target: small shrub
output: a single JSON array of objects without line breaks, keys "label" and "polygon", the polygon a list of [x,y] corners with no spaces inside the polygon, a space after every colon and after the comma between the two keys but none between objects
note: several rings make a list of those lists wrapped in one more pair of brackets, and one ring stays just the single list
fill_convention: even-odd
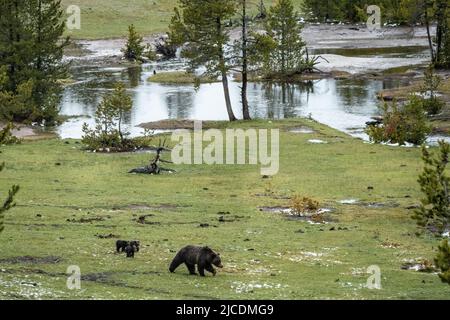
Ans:
[{"label": "small shrub", "polygon": [[311,221],[314,223],[319,223],[321,224],[325,222],[325,217],[323,213],[316,213],[311,216]]},{"label": "small shrub", "polygon": [[446,231],[450,224],[450,219],[449,178],[446,174],[446,168],[449,161],[450,145],[442,141],[438,142],[440,146],[438,156],[433,156],[425,146],[422,150],[423,156],[422,156],[425,166],[423,173],[419,177],[419,182],[424,198],[422,199],[420,208],[414,212],[413,219],[415,219],[420,227],[439,235]]},{"label": "small shrub", "polygon": [[450,285],[450,248],[448,240],[443,240],[441,244],[438,248],[438,254],[436,258],[435,259],[435,263],[437,267],[442,271],[439,275],[441,281]]},{"label": "small shrub", "polygon": [[83,124],[83,133],[82,142],[86,145],[88,150],[104,152],[116,152],[131,151],[148,147],[151,139],[150,135],[139,138],[129,139],[129,133],[123,131],[123,121],[126,113],[131,111],[132,107],[132,102],[131,97],[127,94],[123,84],[117,84],[113,93],[105,96],[99,105],[95,114],[95,119],[96,125],[94,129],[89,128],[87,124]]},{"label": "small shrub", "polygon": [[21,142],[20,139],[19,139],[12,134],[12,130],[14,129],[14,125],[12,123],[8,123],[1,131],[0,129],[0,145],[4,145],[17,144]]},{"label": "small shrub", "polygon": [[445,102],[440,99],[436,97],[432,97],[434,98],[423,99],[423,106],[425,111],[430,115],[436,115],[440,113],[442,113],[441,112],[445,106]]},{"label": "small shrub", "polygon": [[295,215],[300,215],[316,213],[319,210],[320,206],[319,202],[308,197],[304,197],[296,195],[291,199],[290,203],[290,207],[292,211]]},{"label": "small shrub", "polygon": [[413,96],[408,103],[401,107],[398,106],[396,102],[394,102],[390,105],[385,103],[382,110],[383,114],[383,119],[381,124],[373,125],[369,125],[366,131],[372,141],[376,143],[380,143],[384,142],[389,143],[397,143],[404,146],[407,143],[411,143],[415,145],[420,145],[425,142],[428,135],[431,131],[431,127],[428,123],[421,99]]},{"label": "small shrub", "polygon": [[130,61],[141,61],[145,51],[145,47],[143,44],[143,40],[142,36],[138,34],[136,30],[134,25],[133,24],[128,27],[128,37],[126,45],[122,50],[124,54],[125,59],[129,60]]},{"label": "small shrub", "polygon": [[[0,207],[0,234],[4,229],[3,221],[5,212],[9,210],[15,206],[14,198],[15,196],[18,192],[20,188],[16,185],[14,185],[8,192],[8,196],[4,202]],[[5,164],[3,163],[1,164],[0,165],[0,172],[3,171]]]},{"label": "small shrub", "polygon": [[442,82],[442,78],[434,73],[434,68],[431,64],[427,69],[424,74],[424,82],[421,88],[421,92],[424,97],[423,101],[422,101],[424,109],[429,115],[435,115],[440,113],[445,106],[445,102],[437,97],[437,92]]}]

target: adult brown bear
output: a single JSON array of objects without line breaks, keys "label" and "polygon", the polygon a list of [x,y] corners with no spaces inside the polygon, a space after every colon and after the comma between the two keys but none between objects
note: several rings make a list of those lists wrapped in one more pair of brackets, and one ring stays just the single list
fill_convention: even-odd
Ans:
[{"label": "adult brown bear", "polygon": [[216,275],[216,271],[213,266],[215,266],[219,268],[223,268],[222,262],[219,254],[216,253],[208,247],[192,246],[187,246],[180,250],[173,260],[169,268],[170,272],[174,273],[179,266],[184,263],[187,267],[191,275],[196,275],[195,266],[197,264],[200,276],[205,277],[205,270],[211,273],[215,276]]}]

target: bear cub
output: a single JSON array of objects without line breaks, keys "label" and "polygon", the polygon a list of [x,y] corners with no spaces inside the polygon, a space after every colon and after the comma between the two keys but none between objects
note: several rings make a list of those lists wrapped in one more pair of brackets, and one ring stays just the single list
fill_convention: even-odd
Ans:
[{"label": "bear cub", "polygon": [[213,266],[215,266],[219,268],[223,268],[221,259],[220,254],[216,253],[208,247],[192,246],[187,246],[180,250],[173,260],[169,268],[169,272],[174,273],[179,266],[184,263],[188,269],[191,275],[196,275],[195,265],[197,265],[200,276],[205,277],[205,270],[211,273],[215,276],[216,275],[216,271]]},{"label": "bear cub", "polygon": [[140,246],[140,241],[135,241],[137,240],[130,241],[118,240],[116,243],[116,249],[118,253],[121,252],[125,252],[128,258],[134,257],[135,252],[139,252]]}]

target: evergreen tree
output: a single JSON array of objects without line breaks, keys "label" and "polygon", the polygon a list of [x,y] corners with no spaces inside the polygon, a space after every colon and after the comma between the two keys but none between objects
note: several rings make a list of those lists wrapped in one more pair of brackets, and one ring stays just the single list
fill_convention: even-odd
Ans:
[{"label": "evergreen tree", "polygon": [[450,67],[450,49],[449,45],[450,37],[450,9],[449,0],[435,0],[435,19],[437,23],[437,27],[435,41],[436,47],[435,64],[437,67],[448,68]]},{"label": "evergreen tree", "polygon": [[278,72],[284,74],[290,73],[299,70],[304,62],[305,48],[305,44],[301,37],[303,26],[299,21],[301,16],[294,9],[292,0],[278,0],[276,4],[272,7],[269,10],[266,26],[266,30],[276,43],[276,47],[271,55],[270,64],[268,67],[271,72]]},{"label": "evergreen tree", "polygon": [[25,109],[19,108],[19,113],[14,113],[17,109],[14,105],[16,99],[5,99],[11,103],[5,105],[5,109],[10,110],[9,118],[18,121],[54,121],[58,115],[61,87],[57,81],[66,76],[67,68],[61,63],[64,48],[68,43],[68,39],[61,40],[65,26],[60,0],[0,0],[0,67],[6,74],[3,78],[3,82],[1,90],[3,95],[20,96],[25,86],[31,91],[31,96]]},{"label": "evergreen tree", "polygon": [[141,61],[146,47],[143,44],[143,40],[142,36],[138,34],[136,30],[134,25],[133,24],[128,27],[128,36],[126,45],[124,49],[122,50],[126,59],[130,61]]},{"label": "evergreen tree", "polygon": [[221,77],[223,86],[227,111],[230,121],[236,120],[232,107],[229,89],[228,74],[232,66],[230,62],[231,58],[226,55],[233,48],[230,48],[230,30],[226,26],[228,21],[235,15],[237,7],[235,0],[180,0],[180,9],[175,8],[175,12],[170,25],[169,37],[172,44],[179,46],[185,44],[182,53],[183,56],[189,59],[190,63],[191,71],[204,66],[206,69],[206,75],[210,77]]},{"label": "evergreen tree", "polygon": [[415,212],[413,217],[417,222],[419,226],[428,230],[434,233],[441,234],[450,226],[450,217],[449,178],[446,174],[446,168],[449,161],[450,145],[441,140],[439,143],[439,153],[434,157],[425,146],[422,150],[425,167],[423,172],[419,177],[418,181],[425,197],[422,199],[420,208]]},{"label": "evergreen tree", "polygon": [[443,240],[441,244],[438,248],[438,254],[436,258],[435,259],[435,263],[437,267],[442,271],[439,275],[440,279],[441,277],[442,282],[446,283],[450,285],[450,248],[448,240]]},{"label": "evergreen tree", "polygon": [[96,126],[94,130],[90,129],[87,124],[84,124],[83,129],[83,143],[89,146],[90,149],[95,150],[103,148],[116,148],[120,150],[128,148],[131,141],[127,141],[126,136],[129,134],[123,131],[123,123],[125,115],[132,110],[132,99],[127,93],[125,87],[122,83],[117,84],[113,93],[105,96],[97,108],[95,115]]},{"label": "evergreen tree", "polygon": [[[14,199],[15,195],[17,194],[19,190],[19,186],[15,185],[8,191],[8,196],[1,207],[0,208],[0,234],[4,229],[4,223],[3,225],[4,216],[5,212],[9,210],[15,206]],[[0,165],[0,172],[3,171],[5,164],[3,163],[1,164]]]}]

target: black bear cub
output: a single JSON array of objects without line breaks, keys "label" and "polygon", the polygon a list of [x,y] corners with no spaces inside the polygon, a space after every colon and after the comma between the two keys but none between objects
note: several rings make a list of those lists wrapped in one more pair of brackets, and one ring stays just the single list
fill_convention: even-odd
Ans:
[{"label": "black bear cub", "polygon": [[135,252],[139,252],[140,246],[140,241],[130,241],[118,240],[116,243],[116,248],[117,252],[125,252],[127,257],[131,258],[134,257]]},{"label": "black bear cub", "polygon": [[169,269],[171,273],[175,272],[175,271],[180,265],[184,263],[187,267],[191,275],[196,275],[195,265],[197,265],[200,276],[205,277],[205,270],[211,273],[215,276],[216,275],[216,271],[213,266],[213,265],[219,268],[223,268],[222,262],[219,254],[216,253],[208,247],[191,246],[187,246],[180,250],[173,260],[171,264]]},{"label": "black bear cub", "polygon": [[137,250],[137,248],[133,245],[129,244],[131,245],[128,245],[125,249],[127,259],[128,258],[134,258],[135,253]]},{"label": "black bear cub", "polygon": [[117,252],[124,252],[126,248],[129,244],[129,241],[119,240],[117,240],[116,244],[116,248]]}]

